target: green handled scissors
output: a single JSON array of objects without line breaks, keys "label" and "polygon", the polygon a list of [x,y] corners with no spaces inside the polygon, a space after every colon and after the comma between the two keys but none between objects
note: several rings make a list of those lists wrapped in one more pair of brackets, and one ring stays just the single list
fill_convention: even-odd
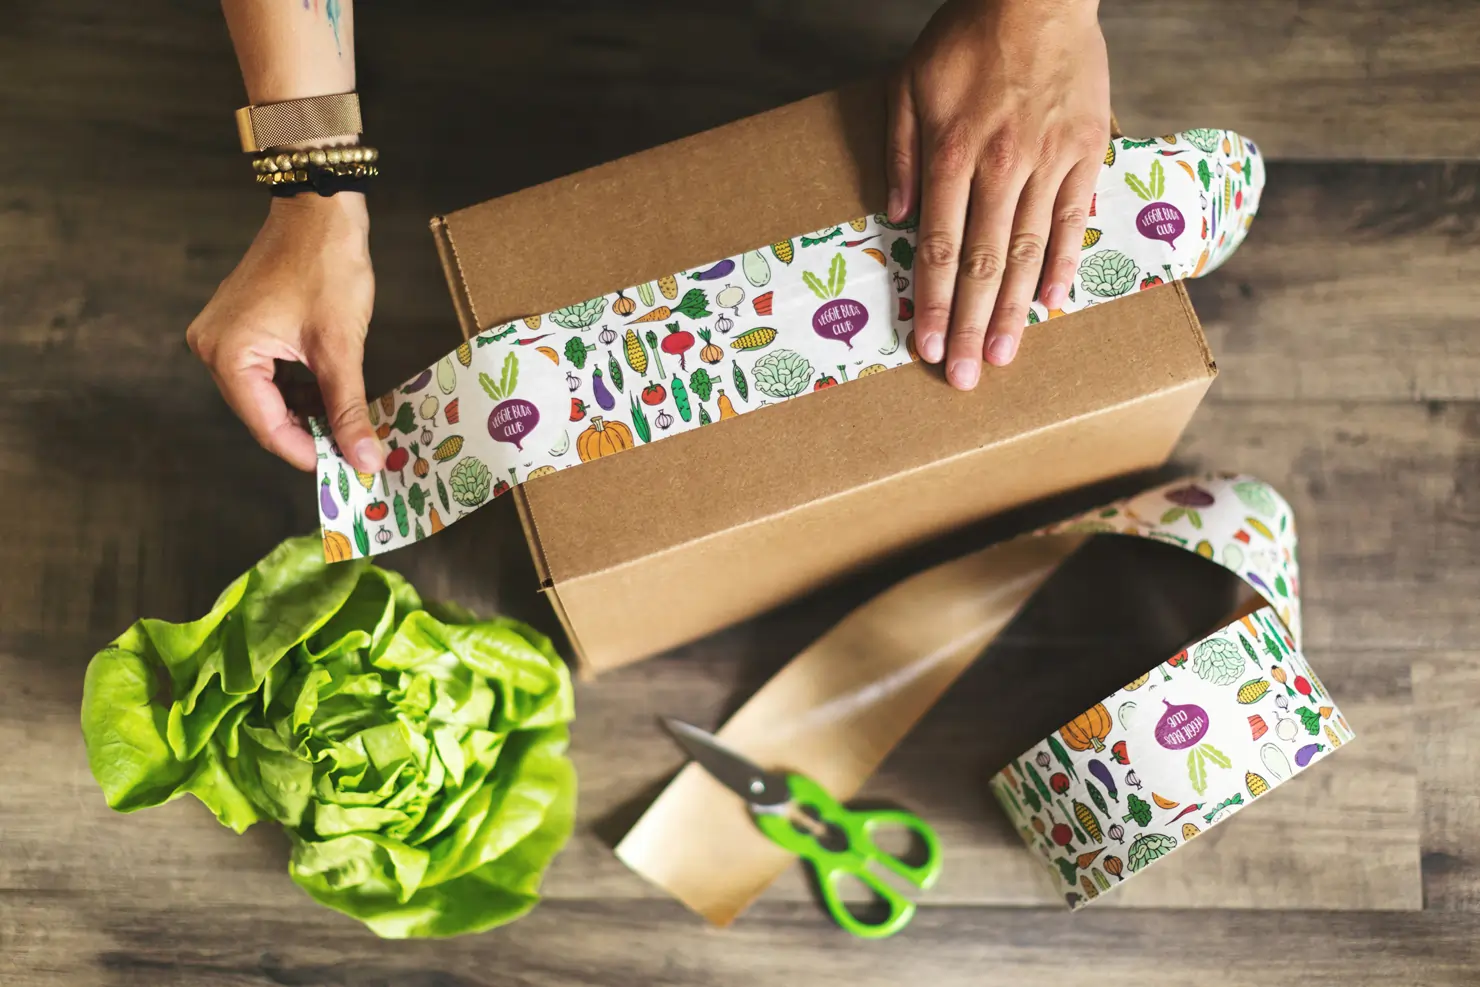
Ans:
[{"label": "green handled scissors", "polygon": [[[807,860],[814,867],[823,902],[837,924],[857,937],[882,939],[903,929],[913,918],[917,905],[876,874],[875,864],[922,889],[930,889],[940,874],[941,853],[937,836],[925,822],[910,812],[895,810],[853,810],[844,807],[812,780],[797,774],[765,771],[722,745],[712,734],[676,719],[664,718],[662,723],[687,754],[717,780],[745,800],[760,831],[780,847]],[[928,853],[924,862],[916,866],[878,848],[873,834],[885,827],[900,827],[919,837]],[[843,902],[841,884],[851,876],[876,894],[889,911],[881,921],[870,923],[858,919]]]}]

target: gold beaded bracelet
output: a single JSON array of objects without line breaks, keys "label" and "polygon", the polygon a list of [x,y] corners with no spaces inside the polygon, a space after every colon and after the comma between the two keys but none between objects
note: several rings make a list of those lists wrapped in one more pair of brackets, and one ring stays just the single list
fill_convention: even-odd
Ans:
[{"label": "gold beaded bracelet", "polygon": [[310,182],[311,173],[332,175],[339,178],[373,178],[379,174],[378,166],[361,163],[313,166],[309,168],[293,168],[266,173],[260,173],[255,176],[255,181],[260,184],[274,185]]},{"label": "gold beaded bracelet", "polygon": [[[305,151],[284,152],[253,159],[252,166],[258,177],[259,182],[270,176],[301,172],[311,166],[318,168],[345,165],[368,165],[378,160],[379,153],[377,148],[362,146],[313,149]],[[351,177],[371,177],[379,171],[373,168],[369,171]]]}]

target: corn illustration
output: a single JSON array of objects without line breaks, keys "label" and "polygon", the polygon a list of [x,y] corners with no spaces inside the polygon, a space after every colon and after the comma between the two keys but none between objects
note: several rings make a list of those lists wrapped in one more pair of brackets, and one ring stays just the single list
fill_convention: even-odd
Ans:
[{"label": "corn illustration", "polygon": [[1104,159],[1104,165],[1108,167],[1113,166],[1116,160],[1116,149],[1113,139],[1108,144]]},{"label": "corn illustration", "polygon": [[866,218],[856,218],[850,221],[849,226],[856,232],[864,232],[867,226],[867,219]]},{"label": "corn illustration", "polygon": [[1269,787],[1266,781],[1259,775],[1252,772],[1246,772],[1245,779],[1246,786],[1252,798],[1256,798],[1267,792]]},{"label": "corn illustration", "polygon": [[774,242],[771,246],[772,254],[782,263],[788,265],[794,260],[794,246],[791,239]]},{"label": "corn illustration", "polygon": [[671,300],[676,298],[678,293],[678,289],[676,277],[672,275],[667,275],[657,279],[658,286],[661,293],[665,298]]},{"label": "corn illustration", "polygon": [[1101,828],[1098,820],[1088,806],[1077,800],[1073,800],[1073,814],[1083,828],[1086,834],[1092,842],[1100,842],[1102,838]]},{"label": "corn illustration", "polygon": [[373,488],[375,481],[375,475],[369,474],[356,470],[356,476],[361,485],[368,491]]},{"label": "corn illustration", "polygon": [[777,333],[774,328],[766,327],[757,327],[735,338],[731,344],[733,350],[752,350],[762,348],[775,340]]},{"label": "corn illustration", "polygon": [[1092,228],[1087,228],[1083,234],[1082,249],[1088,249],[1094,246],[1101,239],[1102,231]]},{"label": "corn illustration", "polygon": [[1237,701],[1241,704],[1253,704],[1269,692],[1269,683],[1261,678],[1248,681],[1239,687],[1236,695]]},{"label": "corn illustration", "polygon": [[464,342],[457,347],[456,354],[458,361],[465,367],[470,367],[472,358],[472,349],[470,343]]},{"label": "corn illustration", "polygon": [[648,356],[639,338],[634,330],[628,328],[624,337],[624,352],[627,363],[637,375],[645,375],[648,364]]}]

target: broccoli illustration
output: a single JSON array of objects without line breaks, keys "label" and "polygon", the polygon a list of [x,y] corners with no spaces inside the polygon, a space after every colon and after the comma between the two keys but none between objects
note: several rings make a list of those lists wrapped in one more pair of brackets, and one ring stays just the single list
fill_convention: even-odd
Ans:
[{"label": "broccoli illustration", "polygon": [[1144,828],[1151,820],[1151,809],[1149,804],[1133,793],[1128,795],[1128,805],[1130,812],[1123,817],[1123,821],[1134,821]]},{"label": "broccoli illustration", "polygon": [[577,337],[571,337],[567,342],[565,348],[565,357],[578,369],[583,369],[586,363],[588,353],[593,352],[596,348],[594,344],[587,344]]}]

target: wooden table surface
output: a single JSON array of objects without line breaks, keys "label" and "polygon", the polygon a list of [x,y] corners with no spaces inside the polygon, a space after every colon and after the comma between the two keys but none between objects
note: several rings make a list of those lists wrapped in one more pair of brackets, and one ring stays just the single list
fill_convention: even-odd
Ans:
[{"label": "wooden table surface", "polygon": [[[662,711],[713,724],[831,621],[929,555],[928,550],[740,628],[580,687],[573,751],[582,784],[580,830],[548,876],[546,903],[515,926],[436,944],[384,942],[300,894],[285,875],[285,840],[265,826],[235,837],[191,799],[129,817],[110,813],[87,770],[77,723],[82,673],[90,655],[140,615],[187,620],[279,539],[314,525],[303,478],[256,449],[184,346],[182,331],[250,240],[265,204],[244,178],[229,115],[242,96],[219,11],[207,3],[0,3],[0,670],[0,983],[10,987],[120,985],[651,985],[834,982],[964,984],[1432,985],[1480,983],[1480,648],[1470,637],[1480,585],[1480,6],[1466,0],[1121,0],[1103,5],[1122,124],[1130,134],[1190,125],[1234,126],[1258,140],[1273,159],[1262,213],[1247,244],[1222,272],[1192,284],[1222,374],[1177,453],[1177,466],[1250,469],[1278,485],[1301,519],[1308,653],[1361,735],[1348,749],[1093,909],[1066,915],[983,793],[982,700],[992,692],[990,664],[973,670],[890,758],[866,794],[902,800],[939,825],[953,864],[905,936],[864,946],[830,928],[794,869],[730,930],[713,931],[619,865],[608,849],[679,761],[652,721]],[[438,213],[827,88],[897,58],[929,13],[931,3],[771,2],[493,5],[467,2],[362,6],[359,51],[368,130],[390,162],[374,203],[378,304],[366,370],[373,394],[443,354],[457,332],[425,221]],[[524,588],[530,573],[509,510],[493,507],[459,530],[392,559],[428,593],[551,622]],[[1009,634],[1003,660],[1029,661],[1102,632],[1084,621]],[[1083,589],[1107,613],[1126,598]]]}]

